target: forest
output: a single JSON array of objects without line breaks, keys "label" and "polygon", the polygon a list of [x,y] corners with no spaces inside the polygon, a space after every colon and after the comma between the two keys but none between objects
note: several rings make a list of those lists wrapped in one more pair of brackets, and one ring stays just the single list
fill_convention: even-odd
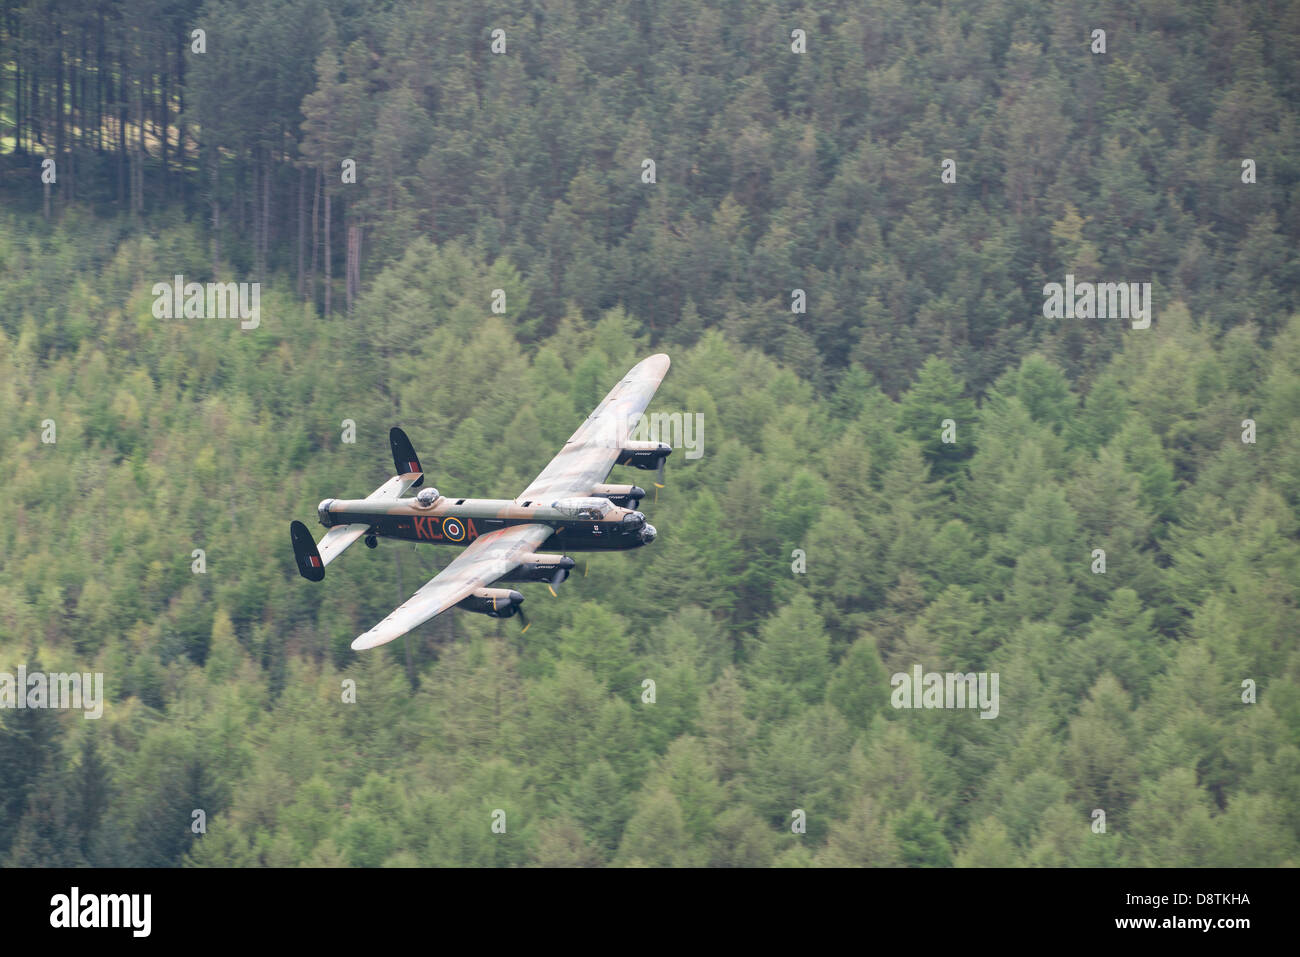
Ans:
[{"label": "forest", "polygon": [[[639,3],[295,0],[9,0],[0,5],[0,479],[10,511],[0,528],[0,670],[103,673],[104,713],[0,707],[0,866],[1296,866],[1300,857],[1300,117],[1300,4],[1217,0]],[[665,488],[642,504],[660,537],[634,554],[593,554],[557,592],[524,584],[531,627],[455,611],[374,652],[348,647],[458,552],[391,542],[348,552],[318,585],[297,576],[287,528],[328,496],[362,497],[392,474],[387,429],[401,425],[444,494],[512,498],[530,482],[628,367],[655,351],[674,362],[650,410],[700,417],[703,455],[670,457]],[[999,713],[894,708],[890,677],[915,668],[999,675]],[[1151,284],[1149,329],[1118,319],[1046,318],[1043,288],[1067,279]],[[154,289],[174,278],[260,283],[260,322],[157,316]]]}]

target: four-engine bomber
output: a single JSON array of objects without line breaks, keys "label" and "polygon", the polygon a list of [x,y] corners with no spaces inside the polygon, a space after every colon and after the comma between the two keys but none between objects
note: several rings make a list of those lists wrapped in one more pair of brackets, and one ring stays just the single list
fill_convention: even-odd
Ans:
[{"label": "four-engine bomber", "polygon": [[[453,606],[497,617],[520,616],[527,630],[520,591],[490,587],[500,581],[546,581],[553,595],[575,564],[564,552],[633,549],[653,542],[657,532],[637,506],[647,493],[637,486],[604,483],[616,463],[656,472],[656,487],[662,487],[663,466],[672,449],[666,443],[630,441],[633,422],[643,413],[670,366],[669,356],[658,354],[641,361],[610,392],[531,485],[516,500],[451,498],[424,484],[425,475],[409,438],[399,427],[390,430],[390,445],[397,474],[364,499],[325,498],[317,507],[318,521],[329,530],[317,543],[303,522],[291,522],[290,533],[299,572],[310,581],[322,581],[326,566],[359,538],[373,549],[381,538],[460,546],[463,552],[383,621],[351,643],[355,650],[383,645]],[[409,489],[422,489],[413,497],[402,497]]]}]

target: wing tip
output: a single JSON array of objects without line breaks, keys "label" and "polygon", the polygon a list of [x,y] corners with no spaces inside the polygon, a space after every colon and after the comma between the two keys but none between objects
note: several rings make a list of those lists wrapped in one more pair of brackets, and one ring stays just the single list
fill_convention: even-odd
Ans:
[{"label": "wing tip", "polygon": [[661,381],[666,374],[671,364],[671,358],[665,353],[658,353],[642,359],[630,373],[634,375],[646,375],[654,377]]},{"label": "wing tip", "polygon": [[383,644],[392,639],[378,635],[374,629],[359,636],[352,641],[350,647],[355,651],[368,650]]}]

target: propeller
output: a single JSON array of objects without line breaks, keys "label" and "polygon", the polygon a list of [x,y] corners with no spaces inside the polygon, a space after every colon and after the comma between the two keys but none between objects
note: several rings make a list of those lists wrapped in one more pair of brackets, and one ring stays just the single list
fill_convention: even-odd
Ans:
[{"label": "propeller", "polygon": [[654,484],[654,501],[657,505],[659,490],[665,487],[665,473],[666,455],[661,455],[658,459]]},{"label": "propeller", "polygon": [[496,617],[511,617],[517,615],[523,625],[521,634],[526,632],[530,626],[526,615],[523,610],[522,603],[522,597],[501,599],[495,596],[492,599],[492,610],[494,614],[500,611],[502,601],[506,602],[506,611]]},{"label": "propeller", "polygon": [[556,589],[568,576],[568,570],[562,567],[558,567],[548,584],[548,589],[553,597],[558,597]]},{"label": "propeller", "polygon": [[558,597],[556,589],[560,584],[566,580],[569,575],[570,571],[577,563],[566,555],[561,557],[558,563],[556,563],[554,571],[547,583],[548,589],[553,597]]}]

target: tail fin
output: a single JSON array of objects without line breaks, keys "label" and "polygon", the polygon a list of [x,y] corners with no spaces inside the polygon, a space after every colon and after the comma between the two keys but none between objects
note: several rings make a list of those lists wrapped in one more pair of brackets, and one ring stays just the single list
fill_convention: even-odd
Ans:
[{"label": "tail fin", "polygon": [[393,455],[397,476],[409,473],[420,473],[420,477],[410,487],[417,488],[423,484],[423,469],[409,439],[402,429],[394,427],[390,429],[390,445]]},{"label": "tail fin", "polygon": [[325,573],[325,566],[311,533],[303,523],[295,520],[291,522],[290,533],[298,569],[303,577],[311,581],[322,581]]}]

